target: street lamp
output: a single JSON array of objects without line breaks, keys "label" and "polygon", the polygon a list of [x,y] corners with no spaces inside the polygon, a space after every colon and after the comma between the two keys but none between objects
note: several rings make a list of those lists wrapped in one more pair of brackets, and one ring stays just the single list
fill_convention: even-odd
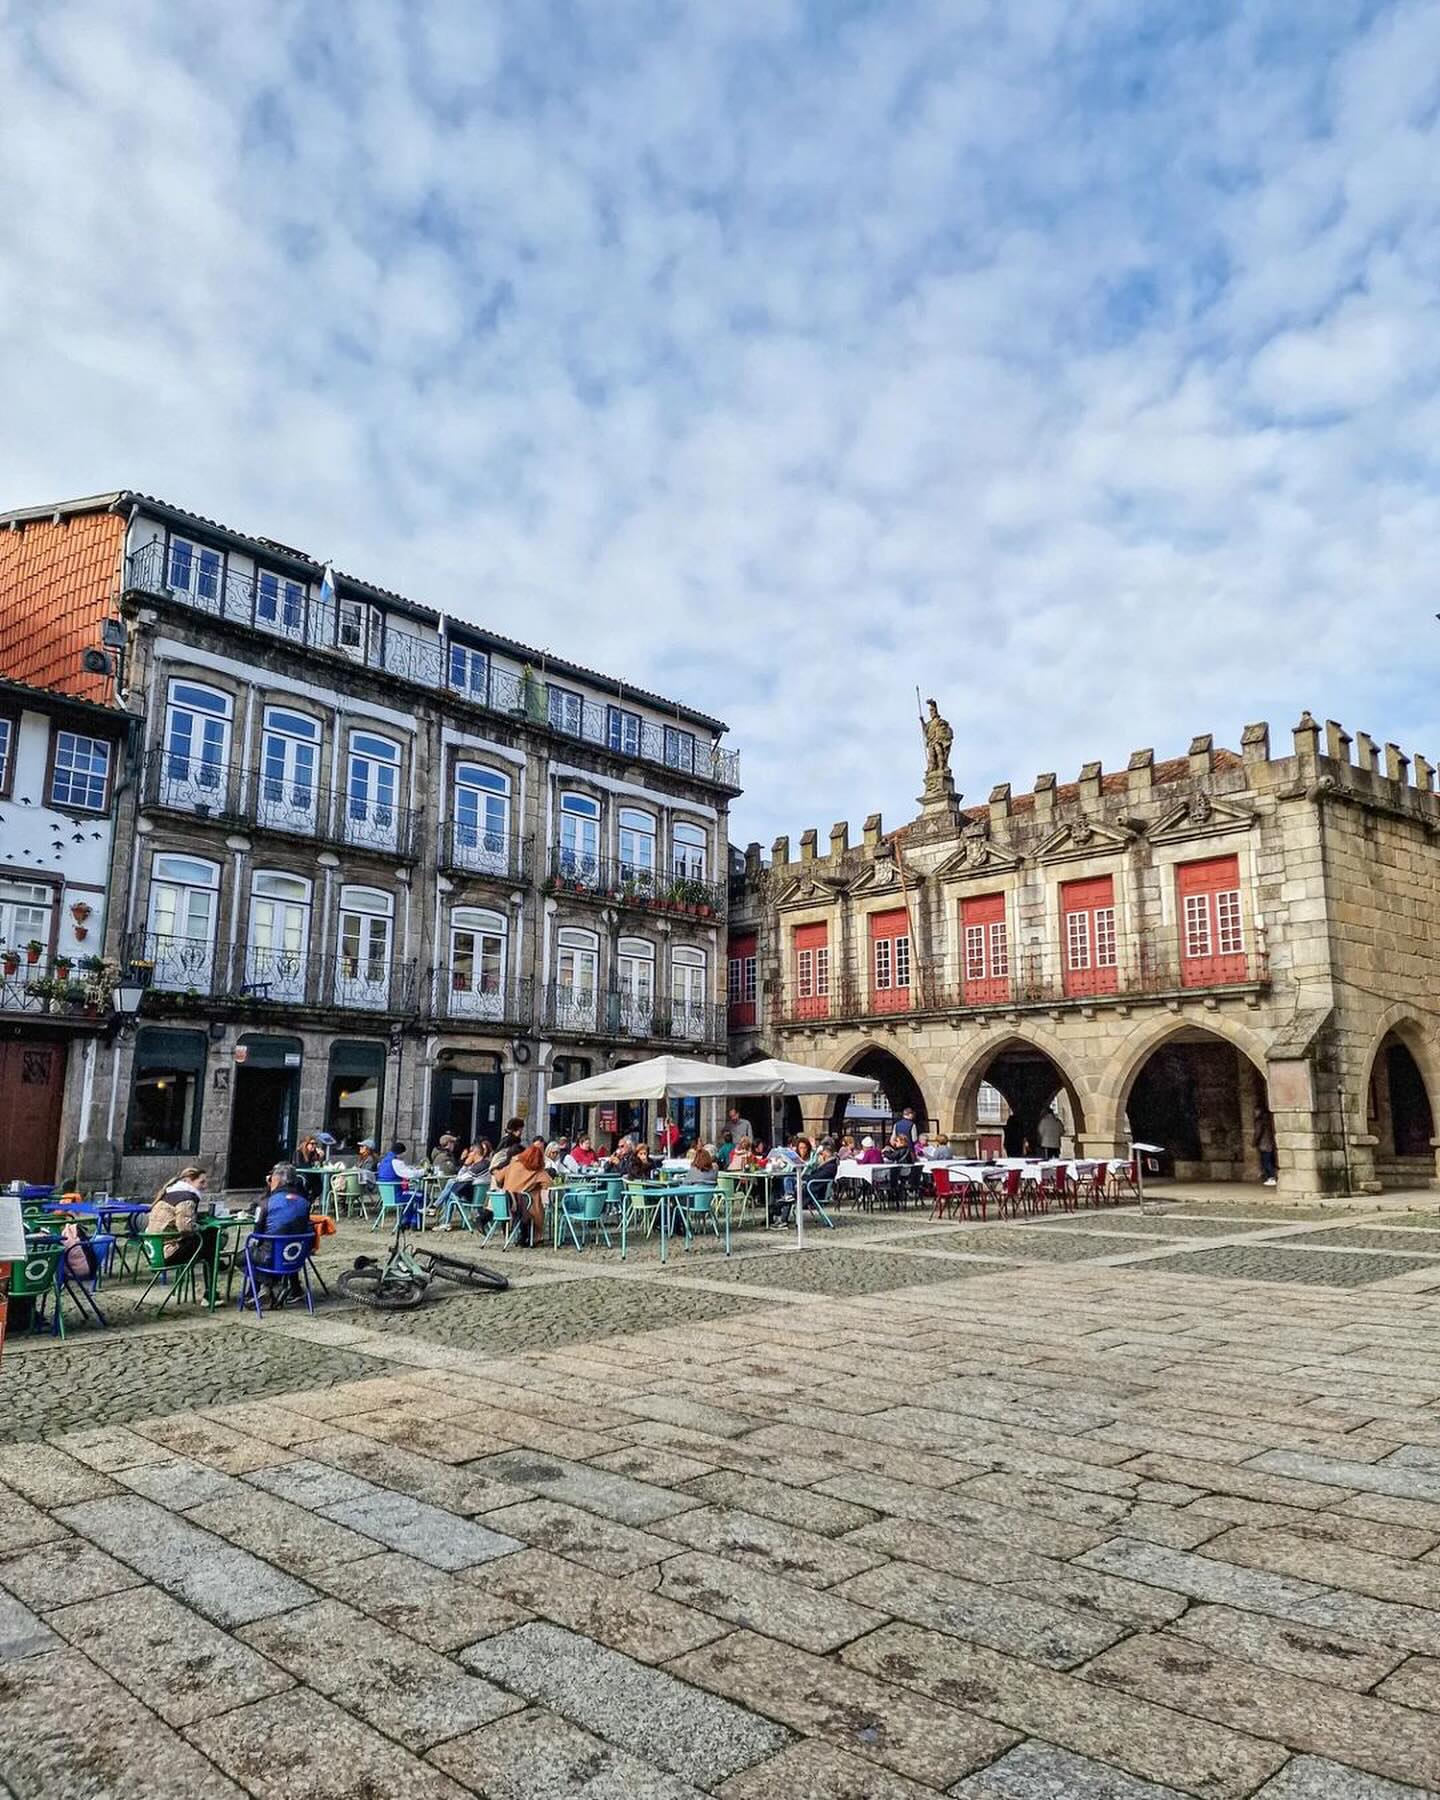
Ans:
[{"label": "street lamp", "polygon": [[131,973],[121,978],[112,989],[112,1004],[117,1022],[122,1027],[133,1023],[138,1014],[145,990],[144,984]]}]

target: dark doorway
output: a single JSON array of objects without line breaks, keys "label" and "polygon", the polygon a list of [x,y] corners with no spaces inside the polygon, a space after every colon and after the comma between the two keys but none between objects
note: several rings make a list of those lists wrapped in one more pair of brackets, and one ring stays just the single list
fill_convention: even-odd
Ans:
[{"label": "dark doorway", "polygon": [[431,1117],[431,1145],[437,1143],[440,1136],[449,1131],[463,1147],[486,1139],[492,1146],[498,1143],[503,1128],[504,1080],[498,1058],[475,1059],[466,1068],[442,1070],[436,1076]]},{"label": "dark doorway", "polygon": [[233,1083],[227,1186],[238,1189],[261,1188],[272,1165],[292,1154],[296,1140],[302,1047],[297,1039],[243,1036],[237,1048],[245,1058],[236,1065]]},{"label": "dark doorway", "polygon": [[0,1178],[38,1184],[52,1181],[56,1174],[67,1051],[64,1044],[57,1041],[15,1040],[0,1042]]},{"label": "dark doorway", "polygon": [[[559,1105],[551,1105],[548,1110],[548,1130],[551,1140],[566,1136],[573,1142],[588,1131],[589,1106],[583,1103],[570,1103]],[[587,1058],[555,1056],[552,1063],[549,1085],[551,1089],[589,1078],[593,1071],[591,1061]]]},{"label": "dark doorway", "polygon": [[992,1142],[997,1135],[992,1106],[986,1108],[987,1118],[981,1119],[981,1094],[986,1085],[1000,1094],[1008,1112],[999,1130],[1003,1151],[1010,1156],[1038,1150],[1038,1122],[1047,1108],[1055,1106],[1063,1118],[1066,1106],[1057,1104],[1057,1097],[1065,1093],[1073,1134],[1083,1136],[1085,1125],[1077,1097],[1054,1061],[1042,1051],[1019,1041],[1005,1046],[988,1065],[976,1090],[974,1116],[957,1119],[956,1129],[966,1141],[988,1138]]},{"label": "dark doorway", "polygon": [[1183,1179],[1235,1180],[1254,1179],[1258,1169],[1253,1141],[1257,1109],[1264,1104],[1264,1085],[1248,1058],[1228,1041],[1198,1030],[1160,1044],[1137,1072],[1125,1107],[1131,1133],[1136,1140],[1162,1146],[1161,1168]]},{"label": "dark doorway", "polygon": [[1435,1170],[1434,1115],[1422,1071],[1407,1044],[1393,1031],[1384,1039],[1372,1067],[1368,1108],[1370,1128],[1376,1139],[1375,1162],[1377,1176],[1383,1188],[1400,1189],[1427,1185]]},{"label": "dark doorway", "polygon": [[[881,1084],[879,1094],[863,1096],[858,1105],[867,1122],[863,1125],[866,1131],[878,1131],[888,1138],[891,1123],[908,1107],[912,1107],[918,1131],[928,1133],[934,1128],[922,1091],[905,1065],[887,1051],[876,1048],[863,1053],[847,1072],[875,1079]],[[837,1096],[830,1112],[828,1125],[831,1132],[839,1134],[852,1128],[846,1122],[851,1096]]]}]

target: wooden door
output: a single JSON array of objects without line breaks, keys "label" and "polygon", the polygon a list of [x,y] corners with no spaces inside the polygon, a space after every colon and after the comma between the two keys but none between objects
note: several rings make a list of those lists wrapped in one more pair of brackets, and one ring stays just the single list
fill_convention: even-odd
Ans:
[{"label": "wooden door", "polygon": [[57,1171],[67,1051],[64,1042],[29,1039],[0,1041],[0,1183],[18,1179],[32,1184],[53,1181]]}]

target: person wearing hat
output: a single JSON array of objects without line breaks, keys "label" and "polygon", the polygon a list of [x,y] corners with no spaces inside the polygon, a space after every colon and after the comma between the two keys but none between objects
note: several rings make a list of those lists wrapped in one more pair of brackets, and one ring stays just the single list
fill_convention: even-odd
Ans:
[{"label": "person wearing hat", "polygon": [[378,1162],[377,1147],[374,1141],[368,1138],[361,1140],[358,1146],[353,1171],[358,1178],[361,1188],[370,1191],[376,1190],[378,1186]]},{"label": "person wearing hat", "polygon": [[453,1133],[447,1132],[441,1135],[435,1147],[430,1151],[429,1160],[430,1168],[435,1174],[448,1178],[454,1176],[458,1168],[458,1141]]},{"label": "person wearing hat", "polygon": [[880,1150],[876,1147],[874,1138],[870,1136],[862,1137],[860,1152],[855,1159],[857,1163],[868,1166],[882,1163],[884,1159]]}]

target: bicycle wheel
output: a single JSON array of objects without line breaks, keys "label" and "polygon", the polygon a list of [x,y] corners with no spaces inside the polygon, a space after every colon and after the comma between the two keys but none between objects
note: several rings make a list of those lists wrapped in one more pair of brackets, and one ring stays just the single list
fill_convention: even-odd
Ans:
[{"label": "bicycle wheel", "polygon": [[337,1280],[338,1289],[346,1297],[368,1307],[386,1310],[409,1310],[419,1306],[424,1300],[425,1284],[402,1273],[393,1274],[387,1278],[385,1271],[377,1264],[342,1271]]},{"label": "bicycle wheel", "polygon": [[499,1271],[477,1264],[432,1251],[416,1252],[416,1260],[432,1275],[441,1277],[449,1281],[487,1291],[506,1291],[509,1286],[508,1278]]}]

